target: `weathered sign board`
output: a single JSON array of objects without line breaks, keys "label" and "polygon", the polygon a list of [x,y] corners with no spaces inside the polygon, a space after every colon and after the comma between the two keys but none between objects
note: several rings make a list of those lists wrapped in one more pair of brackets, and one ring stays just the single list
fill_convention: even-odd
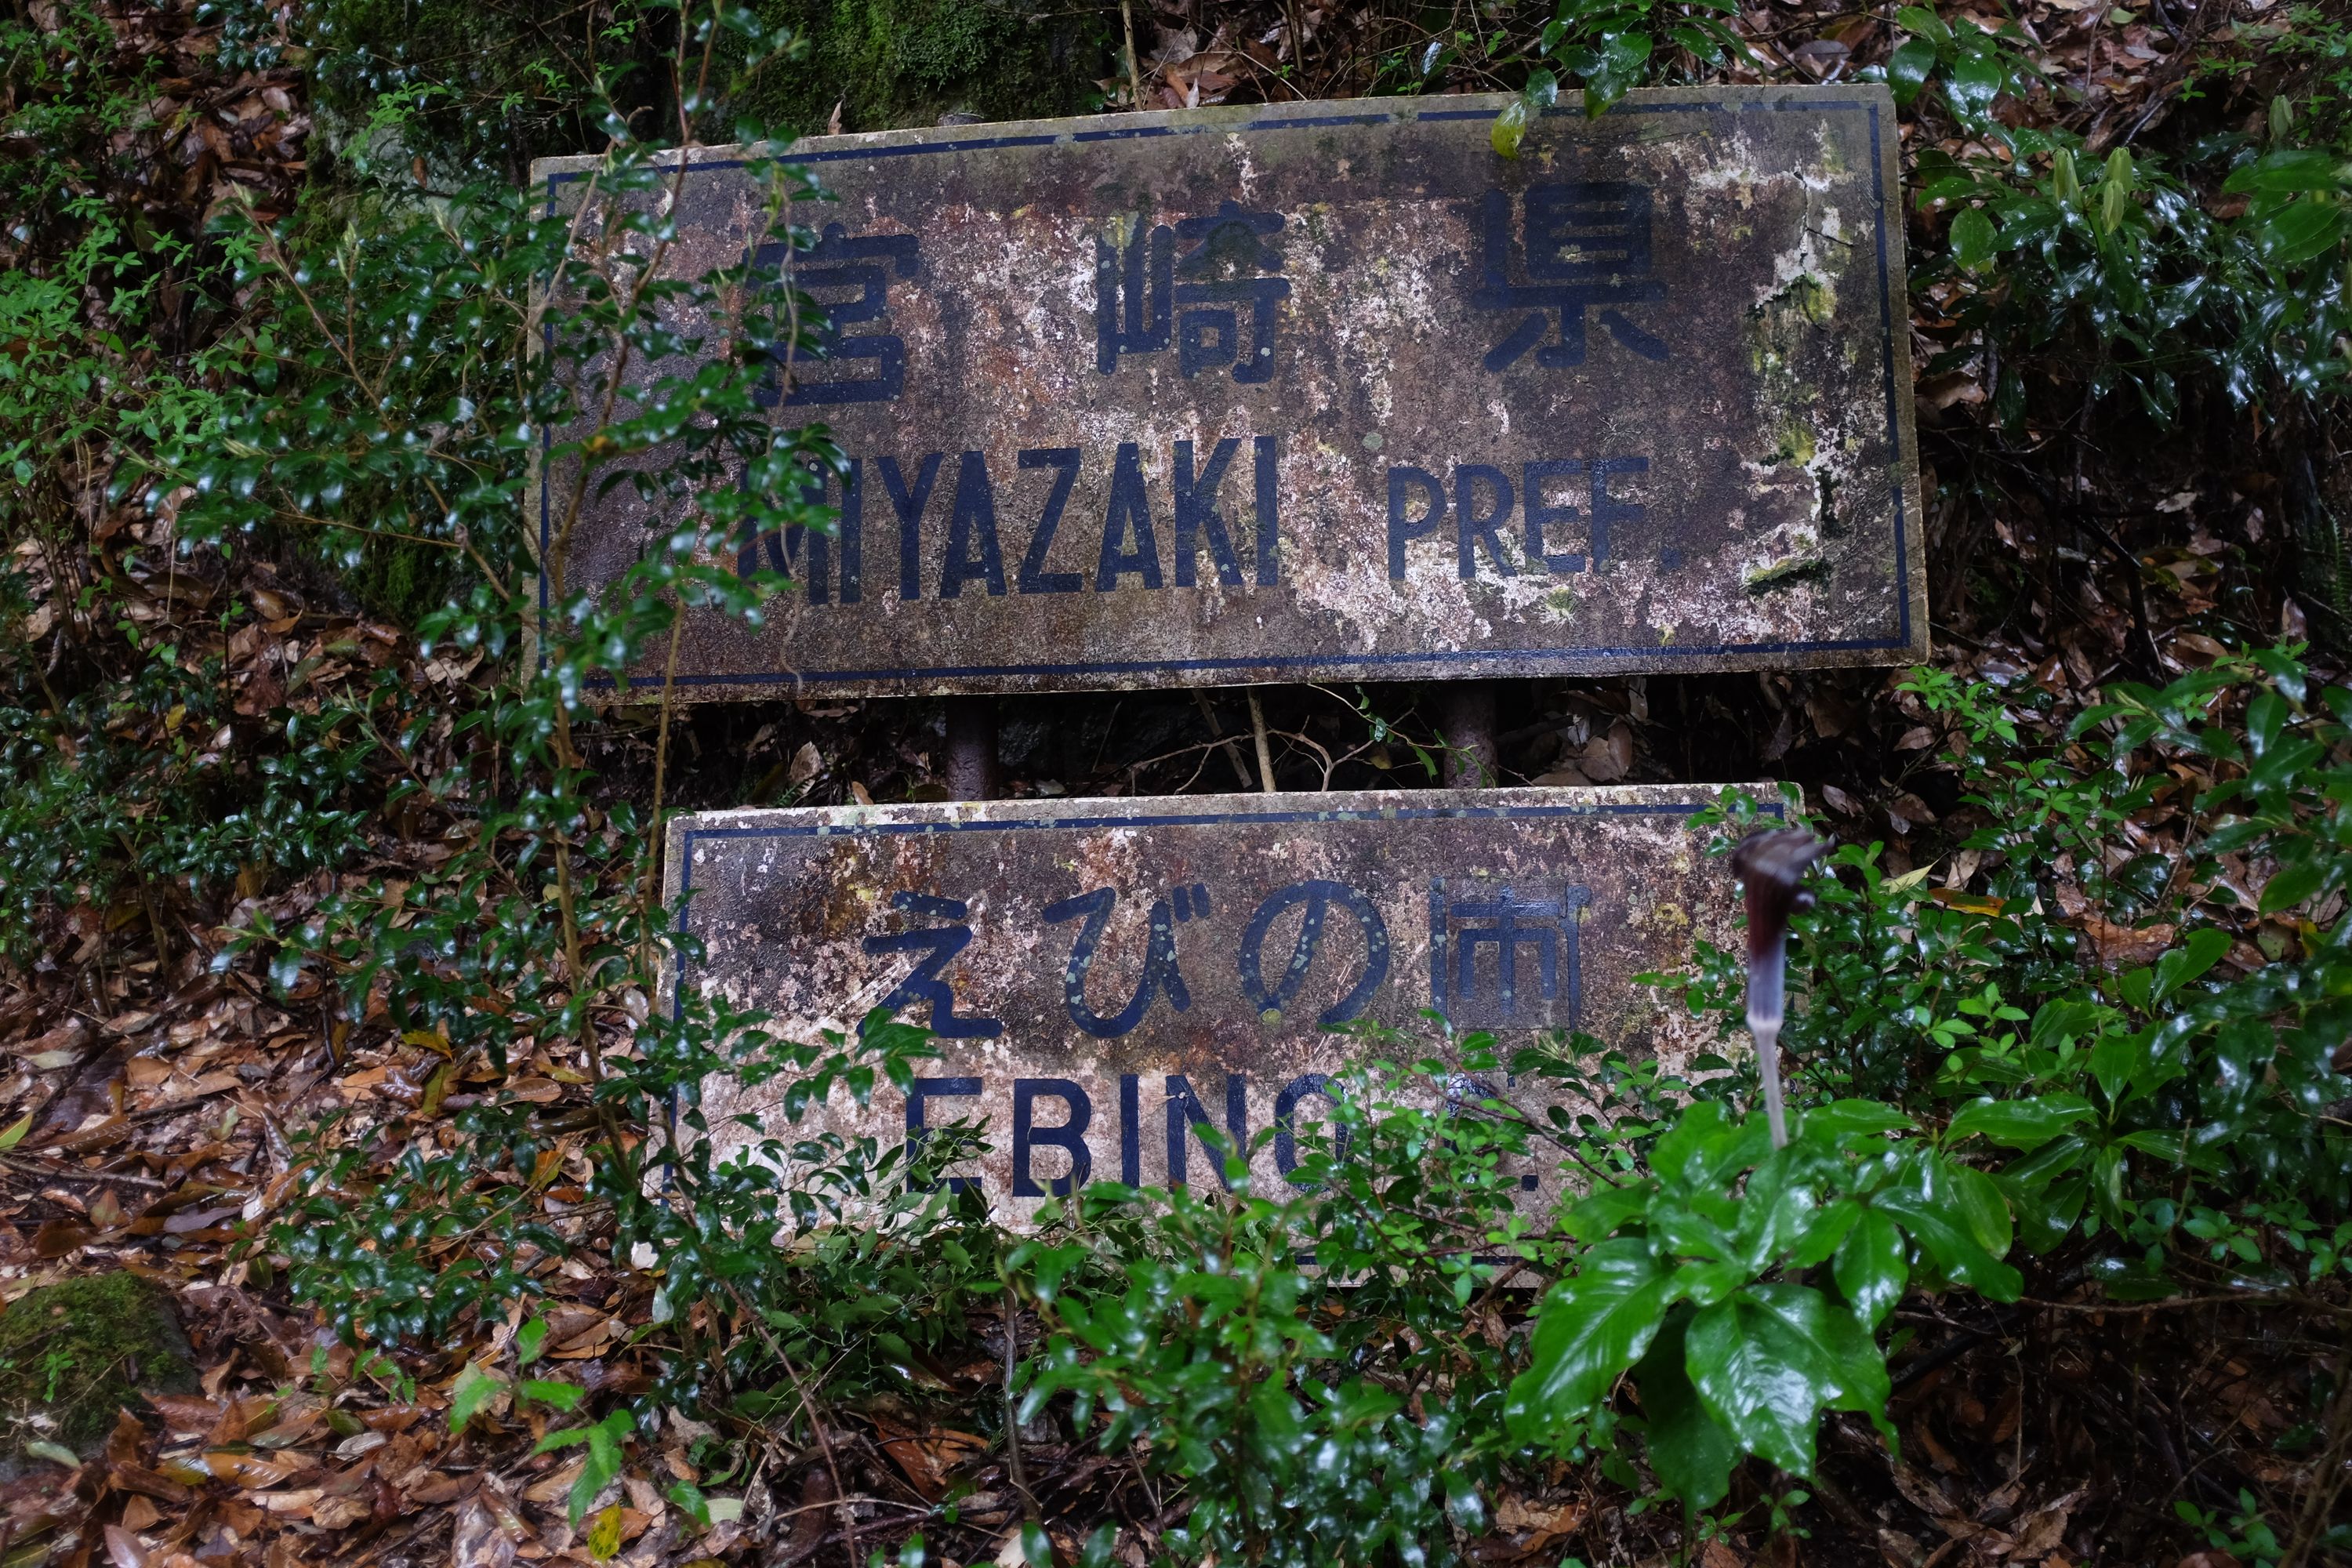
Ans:
[{"label": "weathered sign board", "polygon": [[[721,542],[726,559],[794,572],[797,605],[761,628],[697,620],[681,648],[683,695],[959,692],[1903,662],[1926,651],[1894,109],[1883,85],[1639,91],[1595,120],[1568,102],[1533,124],[1515,162],[1489,147],[1499,96],[1297,103],[816,138],[790,153],[839,198],[803,216],[822,237],[802,255],[762,249],[832,312],[824,356],[778,377],[778,418],[828,423],[851,461],[824,483],[842,510],[839,536]],[[756,204],[739,153],[698,151],[680,191],[671,265],[685,273],[740,263]],[[625,486],[583,517],[567,553],[572,584],[611,581],[655,535]],[[534,165],[551,211],[577,199],[590,160]]]},{"label": "weathered sign board", "polygon": [[[1319,1116],[1329,1076],[1367,1047],[1324,1026],[1362,1017],[1419,1031],[1411,1056],[1437,1049],[1433,1007],[1463,1030],[1495,1030],[1505,1058],[1549,1031],[1581,1030],[1629,1053],[1680,1063],[1698,1047],[1688,1015],[1633,977],[1685,962],[1694,934],[1729,940],[1730,879],[1690,818],[1717,797],[1709,788],[1650,784],[1605,789],[1266,795],[737,811],[678,817],[668,828],[668,892],[707,954],[673,982],[770,1013],[788,1037],[814,1041],[826,1027],[848,1034],[876,1006],[931,1030],[942,1053],[905,1096],[884,1085],[862,1116],[839,1095],[824,1113],[834,1130],[898,1140],[961,1119],[986,1118],[993,1151],[952,1179],[975,1182],[1001,1214],[1092,1178],[1149,1185],[1221,1179],[1192,1128],[1207,1123],[1242,1140],[1274,1128],[1253,1174],[1279,1184],[1297,1168],[1296,1128]],[[705,1109],[722,1144],[751,1141],[726,1118],[751,1112],[788,1142],[795,1134],[764,1090],[716,1076],[705,1085]],[[1490,1086],[1516,1098],[1539,1092],[1532,1079]]]}]

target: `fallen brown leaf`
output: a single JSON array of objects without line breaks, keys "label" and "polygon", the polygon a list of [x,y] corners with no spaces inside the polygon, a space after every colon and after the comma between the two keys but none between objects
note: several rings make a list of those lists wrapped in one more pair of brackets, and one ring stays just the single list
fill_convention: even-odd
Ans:
[{"label": "fallen brown leaf", "polygon": [[454,1522],[450,1561],[451,1568],[510,1568],[516,1557],[516,1544],[509,1539],[489,1510],[478,1500],[469,1499],[459,1507]]}]

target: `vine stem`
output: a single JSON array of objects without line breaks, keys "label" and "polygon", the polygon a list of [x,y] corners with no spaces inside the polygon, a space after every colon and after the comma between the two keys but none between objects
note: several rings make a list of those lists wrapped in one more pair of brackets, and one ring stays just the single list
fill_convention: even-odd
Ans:
[{"label": "vine stem", "polygon": [[853,1564],[861,1557],[856,1518],[831,1438],[797,1368],[770,1331],[768,1325],[738,1288],[730,1283],[726,1289],[784,1371],[808,1419],[833,1483]]}]

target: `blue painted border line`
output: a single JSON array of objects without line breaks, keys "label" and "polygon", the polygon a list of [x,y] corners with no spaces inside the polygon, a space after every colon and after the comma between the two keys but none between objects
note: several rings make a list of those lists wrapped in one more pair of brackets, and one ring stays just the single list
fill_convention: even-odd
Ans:
[{"label": "blue painted border line", "polygon": [[[1406,668],[1454,664],[1517,665],[1546,668],[1637,658],[1646,660],[1685,659],[1733,654],[1889,650],[1908,646],[1903,638],[1870,638],[1610,647],[1454,649],[1365,654],[1235,656],[1196,659],[1116,660],[828,668],[782,673],[757,678],[786,682],[899,679],[1047,676],[1068,674],[1117,675],[1304,668]],[[752,679],[738,675],[677,675],[674,683],[680,687],[735,685]],[[658,684],[658,675],[634,679],[633,686]],[[611,678],[597,678],[596,684],[615,685]]]},{"label": "blue painted border line", "polygon": [[[1609,114],[1864,112],[1869,118],[1874,225],[1882,321],[1882,365],[1890,458],[1897,634],[1891,637],[1767,641],[1654,647],[1458,649],[1380,654],[1327,654],[1183,659],[1069,661],[776,670],[676,677],[679,687],[798,686],[808,682],[1122,675],[1294,669],[1437,668],[1451,665],[1555,669],[1627,659],[1670,660],[1742,655],[1890,651],[1908,647],[1913,641],[1899,394],[1895,377],[1881,120],[1878,103],[1864,100],[1783,99],[1765,101],[1617,104]],[[782,154],[775,162],[813,163],[1212,133],[1235,134],[1336,127],[1491,119],[1491,110],[1447,110],[1419,112],[1394,110],[1257,120],[1245,124],[1203,123],[1118,128],[1059,134],[988,137]],[[547,557],[551,546],[548,468],[553,436],[542,431],[540,605],[542,626],[551,605]],[[549,174],[544,216],[554,216],[560,185],[589,177],[586,170]],[[689,163],[688,173],[719,172],[748,166],[749,159]],[[619,678],[597,675],[585,683],[600,690],[618,688]],[[1581,110],[1552,108],[1546,117],[1581,115]]]}]

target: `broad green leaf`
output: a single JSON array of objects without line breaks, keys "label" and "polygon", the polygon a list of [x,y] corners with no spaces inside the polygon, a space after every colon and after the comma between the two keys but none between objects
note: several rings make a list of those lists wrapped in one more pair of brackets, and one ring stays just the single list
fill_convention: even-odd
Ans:
[{"label": "broad green leaf", "polygon": [[1656,1184],[1646,1182],[1621,1186],[1600,1186],[1572,1206],[1564,1222],[1568,1233],[1577,1240],[1591,1243],[1606,1238],[1631,1218],[1643,1215]]},{"label": "broad green leaf", "polygon": [[2257,239],[2265,261],[2273,267],[2292,267],[2324,253],[2336,245],[2344,232],[2345,208],[2306,197],[2295,200],[2269,216],[2261,225]]},{"label": "broad green leaf", "polygon": [[1883,1425],[1888,1382],[1882,1355],[1853,1314],[1806,1286],[1759,1283],[1717,1306],[1700,1310],[1691,1322],[1686,1363],[1690,1378],[1706,1407],[1742,1447],[1796,1475],[1811,1476],[1820,1412],[1824,1406],[1863,1411]]},{"label": "broad green leaf", "polygon": [[1981,1136],[1995,1143],[2022,1151],[2036,1148],[2096,1113],[2090,1101],[2072,1093],[2051,1093],[2022,1100],[1999,1100],[1983,1096],[1962,1106],[1948,1124],[1944,1142],[1955,1145],[1969,1136]]},{"label": "broad green leaf", "polygon": [[1510,1384],[1504,1415],[1512,1433],[1529,1442],[1586,1415],[1649,1345],[1675,1296],[1675,1287],[1640,1239],[1622,1238],[1593,1246],[1581,1258],[1577,1274],[1552,1286],[1542,1301],[1531,1343],[1529,1367]]},{"label": "broad green leaf", "polygon": [[14,1148],[26,1135],[32,1124],[33,1113],[28,1110],[4,1131],[0,1131],[0,1152]]},{"label": "broad green leaf", "polygon": [[709,1504],[711,1500],[707,1499],[699,1488],[690,1481],[680,1480],[674,1483],[666,1493],[669,1500],[680,1507],[698,1528],[709,1529],[714,1521]]},{"label": "broad green leaf", "polygon": [[1832,1142],[1847,1136],[1881,1134],[1912,1130],[1916,1124],[1911,1117],[1896,1108],[1880,1101],[1846,1098],[1803,1110],[1799,1117],[1795,1137],[1818,1142]]},{"label": "broad green leaf", "polygon": [[1972,1288],[1997,1301],[2014,1301],[2022,1291],[2022,1277],[1980,1245],[1965,1223],[1958,1223],[1948,1210],[1949,1199],[1898,1185],[1874,1195],[1874,1205],[1896,1219],[1922,1255],[1943,1279]]},{"label": "broad green leaf", "polygon": [[2283,867],[2267,880],[2259,900],[2259,911],[2266,914],[2280,912],[2300,904],[2317,891],[2326,877],[2326,861],[2315,858],[2294,861]]},{"label": "broad green leaf", "polygon": [[1939,57],[1937,46],[1927,38],[1915,37],[1903,43],[1890,56],[1887,66],[1887,79],[1898,105],[1907,107],[1918,97],[1937,65]]},{"label": "broad green leaf", "polygon": [[2248,701],[2244,716],[2247,748],[2255,758],[2262,758],[2275,744],[2288,716],[2287,705],[2276,691],[2262,691]]},{"label": "broad green leaf", "polygon": [[1908,1283],[1908,1266],[1904,1235],[1893,1218],[1878,1210],[1865,1210],[1845,1238],[1834,1257],[1833,1274],[1840,1289],[1865,1326],[1874,1328],[1900,1300]]},{"label": "broad green leaf", "polygon": [[1998,1176],[1993,1178],[2000,1186],[2015,1215],[2020,1240],[2036,1256],[2047,1253],[2067,1238],[2080,1215],[2088,1189],[2088,1178],[2081,1175],[2061,1179],[2038,1189],[2025,1187]]},{"label": "broad green leaf", "polygon": [[2155,967],[2153,995],[2159,1004],[2210,970],[2231,949],[2233,940],[2230,932],[2214,927],[2202,927],[2189,933],[2184,946],[2163,954]]},{"label": "broad green leaf", "polygon": [[1704,1100],[1688,1108],[1673,1128],[1660,1137],[1652,1151],[1651,1166],[1660,1178],[1687,1191],[1719,1192],[1728,1187],[1738,1173],[1759,1163],[1770,1151],[1769,1128],[1759,1116],[1737,1124],[1728,1122],[1721,1103]]},{"label": "broad green leaf", "polygon": [[1490,127],[1490,145],[1496,153],[1506,159],[1517,159],[1531,119],[1531,111],[1525,97],[1514,99],[1504,106]]},{"label": "broad green leaf", "polygon": [[2330,153],[2315,149],[2281,149],[2267,153],[2233,170],[2222,186],[2225,191],[2235,193],[2267,193],[2284,194],[2336,191],[2347,182],[2347,166]]},{"label": "broad green leaf", "polygon": [[1675,1270],[1673,1279],[1677,1296],[1701,1306],[1711,1305],[1727,1298],[1751,1279],[1754,1271],[1742,1262],[1732,1260],[1685,1263]]},{"label": "broad green leaf", "polygon": [[2167,1129],[2148,1129],[2127,1133],[2116,1141],[2120,1144],[2163,1159],[2174,1164],[2185,1163],[2191,1152],[2189,1139],[2181,1132]]},{"label": "broad green leaf", "polygon": [[1966,1225],[1973,1239],[1990,1256],[2001,1258],[2009,1249],[2013,1235],[2011,1219],[2005,1202],[1995,1184],[1982,1171],[1931,1155],[1929,1163],[1936,1170],[1939,1187],[1948,1194],[1948,1212]]},{"label": "broad green leaf", "polygon": [[1925,39],[1937,47],[1948,47],[1953,40],[1951,31],[1935,11],[1920,5],[1904,5],[1895,11],[1895,26],[1903,30]]},{"label": "broad green leaf", "polygon": [[2006,86],[2006,73],[1997,58],[1989,51],[1964,52],[1955,65],[1946,84],[1946,95],[1957,116],[1973,130],[1981,127],[1993,102]]},{"label": "broad green leaf", "polygon": [[548,1325],[542,1318],[533,1317],[523,1323],[517,1331],[514,1340],[518,1367],[526,1367],[533,1363],[542,1353],[549,1332]]},{"label": "broad green leaf", "polygon": [[1949,242],[1955,263],[1970,271],[1981,270],[1991,263],[1998,245],[1998,236],[1990,219],[1981,209],[1968,206],[1956,215],[1950,226]]},{"label": "broad green leaf", "polygon": [[1706,1411],[1692,1384],[1685,1366],[1689,1314],[1683,1310],[1671,1318],[1633,1373],[1647,1426],[1646,1437],[1651,1466],[1664,1488],[1691,1510],[1706,1510],[1727,1494],[1730,1468],[1738,1453],[1731,1434]]},{"label": "broad green leaf", "polygon": [[468,1362],[461,1370],[453,1383],[447,1420],[450,1432],[459,1432],[507,1386],[504,1379],[485,1370],[479,1363]]},{"label": "broad green leaf", "polygon": [[593,1428],[584,1426],[549,1432],[542,1436],[531,1451],[534,1456],[580,1445],[588,1441]]},{"label": "broad green leaf", "polygon": [[[1711,1218],[1669,1194],[1661,1194],[1651,1205],[1648,1219],[1649,1233],[1654,1243],[1664,1250],[1685,1257],[1719,1260],[1732,1257],[1737,1249],[1732,1236]],[[1727,1206],[1730,1200],[1719,1200],[1719,1206]]]},{"label": "broad green leaf", "polygon": [[575,1408],[584,1397],[586,1391],[579,1385],[557,1381],[537,1380],[524,1380],[520,1384],[518,1392],[523,1398],[545,1405],[560,1412],[567,1413]]},{"label": "broad green leaf", "polygon": [[1654,42],[1646,33],[1629,31],[1612,35],[1604,43],[1604,52],[1612,68],[1622,73],[1632,74],[1648,61],[1654,50]]},{"label": "broad green leaf", "polygon": [[1859,1211],[1848,1199],[1821,1206],[1814,1185],[1799,1163],[1807,1157],[1793,1150],[1782,1150],[1770,1155],[1748,1180],[1741,1200],[1733,1253],[1752,1274],[1763,1272],[1770,1262],[1787,1254],[1795,1267],[1806,1267],[1830,1256]]},{"label": "broad green leaf", "polygon": [[2030,1026],[2030,1039],[2035,1049],[2056,1050],[2069,1041],[2081,1038],[2097,1026],[2105,1010],[2095,1002],[2077,997],[2055,998],[2042,1005],[2034,1015]]},{"label": "broad green leaf", "polygon": [[625,1409],[614,1411],[602,1422],[583,1430],[589,1451],[582,1470],[568,1495],[569,1519],[575,1528],[595,1499],[622,1472],[623,1458],[619,1439],[634,1429],[634,1419]]}]

